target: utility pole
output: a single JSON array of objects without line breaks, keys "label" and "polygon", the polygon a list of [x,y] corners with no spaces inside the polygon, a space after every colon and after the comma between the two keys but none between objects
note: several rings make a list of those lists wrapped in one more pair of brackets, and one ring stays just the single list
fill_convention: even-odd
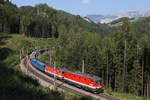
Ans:
[{"label": "utility pole", "polygon": [[27,48],[27,72],[26,72],[28,75],[28,71],[29,61],[28,58],[29,60],[28,50]]},{"label": "utility pole", "polygon": [[22,51],[20,49],[20,62],[22,58]]},{"label": "utility pole", "polygon": [[24,49],[25,49],[23,45],[22,53],[24,57],[25,55]]},{"label": "utility pole", "polygon": [[40,56],[40,50],[38,46],[37,49],[37,59],[40,59],[39,54]]},{"label": "utility pole", "polygon": [[84,60],[82,60],[82,73],[84,73]]},{"label": "utility pole", "polygon": [[27,75],[28,73],[29,65],[30,61],[30,59],[29,61],[30,57],[31,56],[27,55]]},{"label": "utility pole", "polygon": [[50,57],[50,66],[52,63],[52,56],[50,55],[49,59]]},{"label": "utility pole", "polygon": [[56,62],[54,62],[54,84],[53,89],[56,90]]}]

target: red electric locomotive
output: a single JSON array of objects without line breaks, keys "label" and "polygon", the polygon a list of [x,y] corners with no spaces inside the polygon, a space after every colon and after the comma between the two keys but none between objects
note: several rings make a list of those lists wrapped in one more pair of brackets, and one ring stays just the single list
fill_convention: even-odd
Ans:
[{"label": "red electric locomotive", "polygon": [[[63,69],[56,67],[55,71],[55,75],[60,79],[63,79],[68,82],[77,86],[78,87],[88,90],[95,93],[99,93],[102,92],[103,89],[102,88],[103,86],[102,79],[96,76],[93,76],[88,74],[84,74],[80,72],[73,72],[66,69]],[[53,65],[47,66],[46,64],[45,67],[45,72],[51,74],[49,75],[54,75],[54,69]]]},{"label": "red electric locomotive", "polygon": [[75,72],[69,71],[65,69],[66,70],[62,70],[64,74],[63,75],[65,80],[66,80],[72,83],[73,84],[78,86],[79,87],[83,88],[92,92],[97,93],[102,92],[103,82],[102,84],[102,79],[96,76],[93,76],[88,74],[84,74],[80,72]]}]

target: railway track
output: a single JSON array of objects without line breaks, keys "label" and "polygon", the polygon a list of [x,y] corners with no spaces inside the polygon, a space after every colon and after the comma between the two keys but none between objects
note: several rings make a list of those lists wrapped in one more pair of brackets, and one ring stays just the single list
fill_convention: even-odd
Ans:
[{"label": "railway track", "polygon": [[[100,94],[94,94],[78,88],[73,86],[67,85],[69,84],[64,83],[61,81],[57,80],[56,85],[58,89],[69,91],[78,95],[83,96],[90,96],[94,98],[94,99],[105,100],[122,100],[117,98],[116,98],[110,95],[102,93]],[[47,75],[46,75],[42,72],[33,67],[31,64],[30,58],[34,57],[32,55],[31,53],[31,55],[26,57],[22,60],[22,64],[27,70],[27,72],[32,73],[32,74],[40,79],[41,79],[46,82],[52,85],[53,83],[53,78]]]},{"label": "railway track", "polygon": [[102,96],[100,97],[107,98],[107,100],[122,100],[120,99],[119,99],[107,94],[102,93],[98,95]]},{"label": "railway track", "polygon": [[[53,79],[52,79],[53,78],[47,75],[47,77],[45,77],[46,75],[39,74],[44,72],[38,71],[38,70],[36,70],[36,68],[33,68],[33,67],[32,68],[30,64],[29,65],[27,59],[25,59],[23,63],[27,69],[28,68],[28,71],[36,76],[39,78],[51,84],[53,84]],[[65,85],[62,85],[63,84],[63,82],[56,82],[56,85],[59,88],[63,89],[64,90],[70,91],[72,92],[75,93],[81,96],[87,96],[84,93],[78,92],[78,91],[68,88],[68,86]],[[39,73],[40,72],[40,73]]]}]

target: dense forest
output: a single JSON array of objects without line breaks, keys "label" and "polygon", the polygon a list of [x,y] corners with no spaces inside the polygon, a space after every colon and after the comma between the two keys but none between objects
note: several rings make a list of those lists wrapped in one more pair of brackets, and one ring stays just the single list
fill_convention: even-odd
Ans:
[{"label": "dense forest", "polygon": [[77,26],[85,29],[89,32],[99,33],[103,33],[104,34],[109,27],[106,27],[106,25],[98,25],[92,22],[90,23],[86,21],[78,15],[76,16],[70,14],[63,11],[58,11],[50,7],[49,8],[47,4],[41,4],[34,7],[29,6],[25,6],[18,8],[14,5],[9,2],[2,2],[1,0],[0,11],[1,11],[0,20],[1,24],[0,25],[0,32],[9,33],[20,33],[26,35],[24,36],[39,37],[53,37],[58,38],[59,32],[60,34],[62,29],[63,30],[67,32],[75,26]]},{"label": "dense forest", "polygon": [[59,42],[57,43],[60,47],[53,56],[53,60],[57,61],[58,66],[65,67],[71,70],[81,70],[82,60],[86,61],[85,62],[85,72],[91,74],[96,75],[103,78],[104,85],[110,88],[114,91],[126,93],[131,93],[140,96],[150,97],[150,18],[143,18],[131,24],[128,18],[123,18],[122,24],[116,27],[109,27],[108,25],[96,24],[92,22],[88,22],[79,16],[75,16],[70,14],[63,11],[59,11],[52,8],[45,4],[39,4],[34,7],[28,6],[21,7],[19,8],[8,1],[7,2],[1,1],[0,8],[0,33],[16,33],[21,34],[28,37],[35,37],[52,38],[56,38]]}]

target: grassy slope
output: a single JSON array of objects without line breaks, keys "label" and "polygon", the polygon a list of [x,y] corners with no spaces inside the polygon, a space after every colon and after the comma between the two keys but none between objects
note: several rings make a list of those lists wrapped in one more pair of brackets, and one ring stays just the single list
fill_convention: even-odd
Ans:
[{"label": "grassy slope", "polygon": [[27,38],[23,36],[15,34],[14,35],[8,34],[0,34],[0,100],[71,100],[76,99],[74,100],[80,99],[84,99],[69,93],[68,93],[53,91],[52,91],[47,88],[40,86],[36,79],[35,80],[29,77],[23,73],[22,72],[19,67],[19,58],[20,48],[21,50],[24,46],[24,56],[28,50],[29,52],[29,49],[36,47],[37,45],[41,47],[50,46],[53,42],[56,46],[56,40],[52,39],[41,39],[31,38]]},{"label": "grassy slope", "polygon": [[115,97],[117,97],[123,100],[150,100],[150,99],[145,98],[137,96],[133,94],[129,94],[128,92],[128,94],[124,93],[112,92],[111,89],[106,88],[105,87],[104,92],[109,94]]}]

